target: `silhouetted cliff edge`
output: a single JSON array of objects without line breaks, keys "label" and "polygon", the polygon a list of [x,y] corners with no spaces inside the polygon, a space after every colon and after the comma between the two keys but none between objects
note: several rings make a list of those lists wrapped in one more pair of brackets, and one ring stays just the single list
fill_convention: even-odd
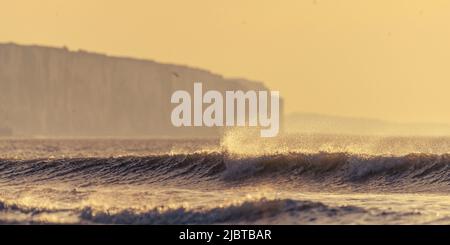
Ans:
[{"label": "silhouetted cliff edge", "polygon": [[204,89],[229,90],[265,89],[263,84],[242,79],[226,79],[219,75],[203,70],[178,65],[162,64],[153,61],[109,56],[81,51],[75,52],[62,48],[57,48],[34,46],[25,46],[13,44],[0,44],[0,128],[12,130],[14,136],[76,137],[164,137],[217,136],[219,128],[174,128],[170,122],[170,114],[173,106],[170,102],[171,94],[176,90],[182,89],[192,91],[194,82],[203,82]]}]

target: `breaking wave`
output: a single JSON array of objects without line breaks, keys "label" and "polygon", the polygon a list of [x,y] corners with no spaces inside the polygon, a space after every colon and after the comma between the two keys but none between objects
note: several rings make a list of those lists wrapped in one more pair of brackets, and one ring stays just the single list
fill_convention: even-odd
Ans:
[{"label": "breaking wave", "polygon": [[224,207],[218,207],[207,209],[192,210],[185,207],[166,209],[160,207],[144,211],[139,211],[131,209],[125,209],[118,212],[113,212],[98,210],[88,206],[81,209],[52,209],[28,207],[15,204],[9,204],[0,201],[0,212],[6,212],[22,219],[4,220],[0,217],[0,224],[56,224],[60,222],[47,219],[49,215],[72,216],[71,220],[64,222],[70,224],[114,224],[147,225],[220,224],[282,224],[289,223],[293,224],[336,223],[364,223],[372,219],[383,218],[386,222],[421,214],[416,212],[397,212],[369,209],[353,206],[343,206],[331,207],[320,202],[286,199],[269,200],[264,198],[259,200],[249,201]]},{"label": "breaking wave", "polygon": [[254,223],[260,220],[274,218],[279,215],[284,214],[296,214],[296,221],[308,220],[309,221],[322,217],[335,217],[339,215],[354,214],[362,214],[368,212],[361,208],[348,206],[332,208],[318,202],[291,200],[292,199],[272,200],[263,199],[258,201],[245,202],[241,204],[224,207],[219,207],[207,210],[188,210],[184,208],[172,209],[163,211],[155,209],[142,213],[137,213],[130,210],[126,210],[113,214],[106,212],[94,212],[89,207],[82,210],[80,217],[84,220],[102,224],[162,224],[166,225],[177,224],[200,224],[241,223]]},{"label": "breaking wave", "polygon": [[450,180],[450,155],[412,154],[401,156],[375,156],[341,153],[292,153],[268,155],[256,157],[237,157],[224,153],[203,153],[138,157],[50,159],[32,160],[0,160],[0,184],[52,182],[69,182],[82,187],[92,185],[117,184],[154,184],[169,183],[186,185],[207,182],[230,185],[259,182],[269,182],[273,184],[330,184],[330,187],[385,188],[405,190],[409,187],[413,187],[415,191],[421,190],[428,191],[448,191]]},{"label": "breaking wave", "polygon": [[[279,219],[279,222],[286,222],[287,218],[291,217],[298,223],[303,223],[312,222],[329,218],[345,217],[347,215],[366,215],[370,213],[362,208],[352,206],[330,207],[319,202],[303,201],[287,199],[272,200],[262,199],[261,200],[249,201],[240,204],[203,210],[192,210],[181,207],[174,209],[166,209],[156,208],[143,212],[130,209],[121,210],[120,212],[96,211],[92,207],[87,207],[77,210],[46,209],[25,207],[15,204],[7,204],[4,202],[0,202],[0,212],[7,212],[29,216],[28,219],[11,221],[7,221],[0,219],[0,224],[20,224],[24,222],[31,224],[48,224],[52,222],[47,219],[39,219],[39,216],[43,216],[51,214],[69,213],[76,218],[69,223],[90,224],[112,224],[155,225],[188,224],[240,224],[264,222]],[[390,213],[381,212],[377,214],[373,213],[369,215],[400,215],[394,212]]]}]

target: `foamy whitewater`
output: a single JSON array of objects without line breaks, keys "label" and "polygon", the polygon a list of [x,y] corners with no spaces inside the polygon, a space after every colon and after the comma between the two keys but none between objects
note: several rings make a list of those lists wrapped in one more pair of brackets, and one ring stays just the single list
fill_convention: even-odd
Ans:
[{"label": "foamy whitewater", "polygon": [[0,223],[16,224],[245,224],[449,224],[450,218],[450,137],[381,137],[293,135],[262,139],[247,132],[230,132],[220,140],[171,140],[167,139],[137,140],[74,140],[4,139],[0,141]]}]

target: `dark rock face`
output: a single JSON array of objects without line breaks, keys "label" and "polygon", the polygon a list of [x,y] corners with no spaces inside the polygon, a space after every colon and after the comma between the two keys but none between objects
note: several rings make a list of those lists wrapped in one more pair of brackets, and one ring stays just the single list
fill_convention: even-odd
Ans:
[{"label": "dark rock face", "polygon": [[220,128],[193,127],[177,128],[173,127],[170,121],[170,114],[174,106],[169,102],[173,92],[180,89],[192,92],[194,82],[202,82],[205,90],[213,89],[221,91],[230,90],[259,90],[266,89],[262,83],[238,79],[227,79],[204,70],[169,64],[162,64],[147,60],[113,57],[81,51],[73,52],[66,49],[34,46],[23,46],[12,44],[0,44],[0,127],[7,128],[17,136],[72,137],[193,137],[218,136]]}]

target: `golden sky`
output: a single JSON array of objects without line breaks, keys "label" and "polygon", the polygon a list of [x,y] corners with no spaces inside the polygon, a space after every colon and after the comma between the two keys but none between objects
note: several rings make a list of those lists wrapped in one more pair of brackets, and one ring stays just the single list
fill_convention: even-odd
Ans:
[{"label": "golden sky", "polygon": [[36,44],[56,46],[66,46],[73,50],[82,49],[115,55],[130,56],[200,67],[231,77],[244,77],[263,81],[272,89],[279,90],[284,98],[287,112],[298,111],[362,117],[370,117],[403,122],[450,122],[450,0],[296,0],[271,1],[259,0],[163,0],[159,1],[147,0],[0,0],[0,42],[16,42],[22,44]]}]

